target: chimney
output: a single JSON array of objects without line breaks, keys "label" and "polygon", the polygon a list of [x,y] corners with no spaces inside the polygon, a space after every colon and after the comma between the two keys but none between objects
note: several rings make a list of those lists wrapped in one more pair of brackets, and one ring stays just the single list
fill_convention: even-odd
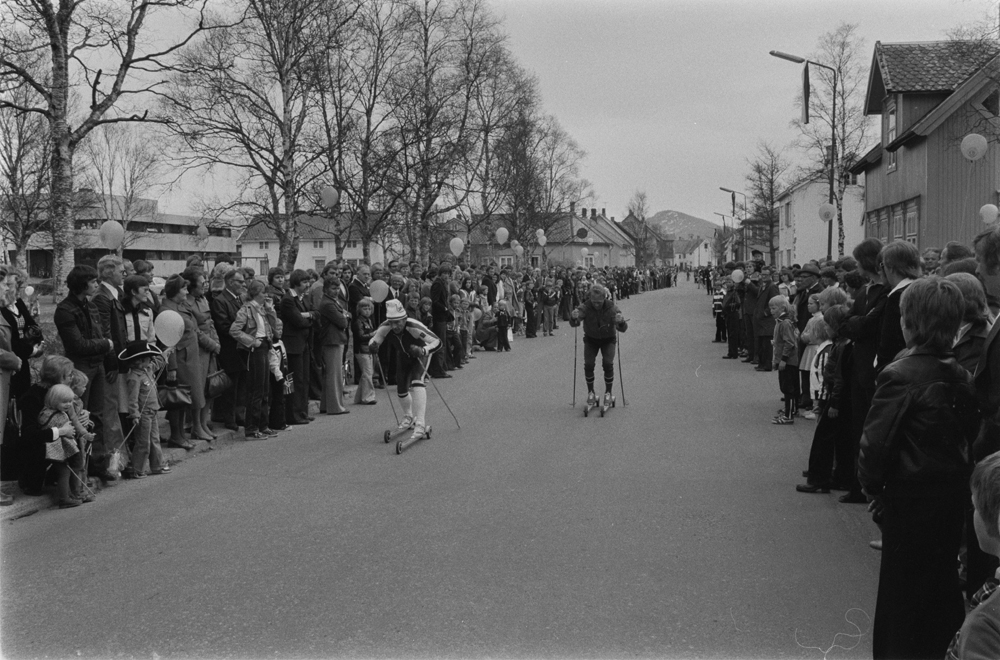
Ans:
[{"label": "chimney", "polygon": [[570,211],[570,215],[575,215],[575,202],[571,201],[569,207]]},{"label": "chimney", "polygon": [[591,211],[591,218],[596,218],[597,210],[596,208],[592,208]]},{"label": "chimney", "polygon": [[615,222],[615,218],[613,215],[611,218],[612,223],[613,222]]},{"label": "chimney", "polygon": [[601,211],[601,216],[606,217],[606,208],[602,208]]},{"label": "chimney", "polygon": [[585,207],[581,209],[581,216],[582,218],[586,218],[587,216],[587,211],[586,207]]}]

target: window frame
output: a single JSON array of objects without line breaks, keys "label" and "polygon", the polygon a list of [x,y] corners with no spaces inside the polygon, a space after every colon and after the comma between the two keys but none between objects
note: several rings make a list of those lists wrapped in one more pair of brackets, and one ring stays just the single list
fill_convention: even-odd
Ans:
[{"label": "window frame", "polygon": [[[883,126],[883,147],[886,147],[896,139],[898,131],[898,109],[895,97],[887,100],[884,116],[885,120]],[[895,172],[898,166],[897,157],[897,151],[886,151],[887,173]]]}]

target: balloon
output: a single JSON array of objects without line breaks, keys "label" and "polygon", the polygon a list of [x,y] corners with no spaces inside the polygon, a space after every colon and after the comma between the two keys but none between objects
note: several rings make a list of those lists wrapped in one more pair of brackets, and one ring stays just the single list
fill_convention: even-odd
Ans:
[{"label": "balloon", "polygon": [[593,245],[594,244],[594,240],[593,236],[588,236],[587,240],[587,244],[589,245]]},{"label": "balloon", "polygon": [[495,233],[495,237],[498,243],[502,245],[506,242],[509,234],[507,229],[503,227],[499,227]]},{"label": "balloon", "polygon": [[736,283],[740,283],[745,279],[745,275],[743,271],[739,269],[733,271],[731,276],[733,281]]},{"label": "balloon", "polygon": [[102,245],[110,250],[116,250],[122,243],[124,236],[124,228],[119,222],[112,220],[108,220],[102,224],[99,231],[99,235]]},{"label": "balloon", "polygon": [[320,192],[321,202],[327,209],[331,209],[339,202],[339,192],[332,186],[326,186]]},{"label": "balloon", "polygon": [[824,203],[819,208],[819,217],[824,222],[831,222],[836,216],[837,208],[834,204],[828,203]]},{"label": "balloon", "polygon": [[455,237],[450,242],[450,249],[453,255],[457,257],[461,254],[464,249],[464,243],[461,238]]},{"label": "balloon", "polygon": [[515,240],[511,240],[510,243],[511,248],[515,248],[520,245],[519,241]]},{"label": "balloon", "polygon": [[537,228],[535,235],[540,238],[544,236],[544,230],[540,228],[538,230]]},{"label": "balloon", "polygon": [[537,239],[537,243],[538,245],[543,247],[545,246],[547,242],[547,238],[543,235],[544,236],[539,236]]},{"label": "balloon", "polygon": [[582,249],[581,247],[581,253],[583,256],[587,256],[589,253],[589,251],[587,247],[583,247]]},{"label": "balloon", "polygon": [[995,204],[987,204],[982,206],[979,212],[984,223],[989,224],[995,222],[1000,214],[1000,210]]},{"label": "balloon", "polygon": [[25,287],[24,292],[25,296],[30,297],[34,294],[35,290],[34,287],[29,285],[30,286]]},{"label": "balloon", "polygon": [[483,314],[482,310],[477,308],[473,310],[473,314],[472,314],[474,322],[478,322],[481,318]]},{"label": "balloon", "polygon": [[516,245],[514,249],[515,254],[519,257],[523,256],[524,250],[523,246],[519,245]]},{"label": "balloon", "polygon": [[196,234],[201,238],[206,238],[209,234],[209,229],[204,225],[199,225],[196,230]]},{"label": "balloon", "polygon": [[389,293],[389,287],[387,283],[381,280],[373,280],[369,286],[369,291],[371,296],[374,301],[380,303],[385,301]]},{"label": "balloon", "polygon": [[961,151],[964,157],[970,161],[976,161],[982,158],[985,154],[988,147],[988,143],[986,138],[979,134],[973,133],[964,137],[961,143]]},{"label": "balloon", "polygon": [[156,318],[154,322],[154,326],[157,338],[167,347],[173,347],[179,342],[184,332],[184,321],[180,314],[175,311],[167,309],[162,311]]}]

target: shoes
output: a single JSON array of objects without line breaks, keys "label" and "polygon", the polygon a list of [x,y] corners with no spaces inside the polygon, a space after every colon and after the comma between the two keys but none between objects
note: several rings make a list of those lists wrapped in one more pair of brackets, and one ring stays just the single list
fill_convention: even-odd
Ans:
[{"label": "shoes", "polygon": [[587,401],[587,405],[597,405],[597,398],[595,392],[592,391],[588,393]]},{"label": "shoes", "polygon": [[851,488],[849,484],[841,482],[833,481],[830,485],[831,490],[842,491],[849,491]]},{"label": "shoes", "polygon": [[273,427],[273,430],[278,432],[286,430],[290,427],[286,424],[279,426]]},{"label": "shoes", "polygon": [[268,439],[272,436],[259,432],[249,432],[245,434],[245,440],[257,440]]},{"label": "shoes", "polygon": [[123,479],[131,480],[140,479],[145,476],[140,472],[135,471],[130,468],[126,468],[126,469],[122,471],[121,475]]},{"label": "shoes", "polygon": [[186,441],[177,443],[179,442],[168,441],[167,444],[168,447],[185,449],[189,451],[195,448],[195,446],[193,443]]},{"label": "shoes", "polygon": [[312,416],[310,416],[307,418],[308,422],[316,421],[315,420],[316,418]]},{"label": "shoes", "polygon": [[883,547],[882,544],[882,540],[874,540],[869,543],[870,548],[877,551],[882,551]]},{"label": "shoes", "polygon": [[225,428],[232,431],[238,431],[239,427],[238,425],[234,424],[227,424],[223,427]]},{"label": "shoes", "polygon": [[364,401],[358,403],[361,405],[376,405],[377,401],[375,400],[371,400],[373,401]]},{"label": "shoes", "polygon": [[755,363],[755,360],[753,360],[749,358],[745,358],[741,360],[744,363]]},{"label": "shoes", "polygon": [[350,411],[345,409],[345,410],[337,412],[329,412],[326,414],[331,415],[338,415],[349,414]]},{"label": "shoes", "polygon": [[297,420],[290,423],[293,425],[305,425],[309,424],[309,420]]},{"label": "shoes", "polygon": [[722,359],[737,359],[737,357],[736,356],[732,356],[726,355],[727,356],[722,356]]},{"label": "shoes", "polygon": [[785,417],[784,415],[780,415],[772,419],[772,424],[781,425],[789,425],[794,424],[794,419],[790,417]]},{"label": "shoes", "polygon": [[264,428],[260,430],[260,434],[261,433],[270,437],[277,437],[278,433],[274,430],[267,427]]},{"label": "shoes", "polygon": [[0,493],[0,506],[9,506],[13,504],[15,500],[14,496],[6,493]]},{"label": "shoes", "polygon": [[165,465],[155,470],[151,470],[149,474],[152,475],[158,475],[170,473],[173,470],[168,466]]},{"label": "shoes", "polygon": [[840,503],[851,504],[867,504],[868,500],[864,494],[855,492],[849,492],[837,499]]},{"label": "shoes", "polygon": [[74,495],[74,499],[79,499],[81,503],[90,503],[96,500],[95,496],[89,493],[81,494]]},{"label": "shoes", "polygon": [[800,415],[805,419],[810,420],[815,420],[817,419],[817,415],[813,412],[809,410],[805,412]]},{"label": "shoes", "polygon": [[83,503],[78,499],[69,498],[71,499],[60,500],[58,506],[60,509],[73,508],[81,505]]},{"label": "shoes", "polygon": [[755,371],[762,372],[771,372],[772,370],[771,368],[767,368],[759,366],[758,366],[754,368]]},{"label": "shoes", "polygon": [[404,416],[397,429],[412,428],[414,421],[413,416]]},{"label": "shoes", "polygon": [[808,479],[810,476],[810,474],[808,470],[805,470],[801,472],[802,477],[803,477]]},{"label": "shoes", "polygon": [[806,483],[808,484],[800,484],[796,486],[796,491],[803,493],[829,493],[831,489],[827,486]]}]

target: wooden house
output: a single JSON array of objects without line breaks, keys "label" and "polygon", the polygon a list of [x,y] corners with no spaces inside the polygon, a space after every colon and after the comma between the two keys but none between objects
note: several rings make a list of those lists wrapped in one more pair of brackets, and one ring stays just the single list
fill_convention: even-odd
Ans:
[{"label": "wooden house", "polygon": [[851,168],[851,174],[865,174],[865,236],[876,236],[886,243],[899,238],[914,243],[921,251],[955,241],[968,244],[984,227],[978,211],[986,203],[997,203],[1000,172],[1000,150],[991,143],[984,157],[972,163],[961,154],[961,141],[972,132],[992,137],[1000,124],[1000,96],[998,92],[996,60],[969,42],[942,41],[913,43],[875,44],[864,109],[865,114],[881,117],[881,141]]}]

